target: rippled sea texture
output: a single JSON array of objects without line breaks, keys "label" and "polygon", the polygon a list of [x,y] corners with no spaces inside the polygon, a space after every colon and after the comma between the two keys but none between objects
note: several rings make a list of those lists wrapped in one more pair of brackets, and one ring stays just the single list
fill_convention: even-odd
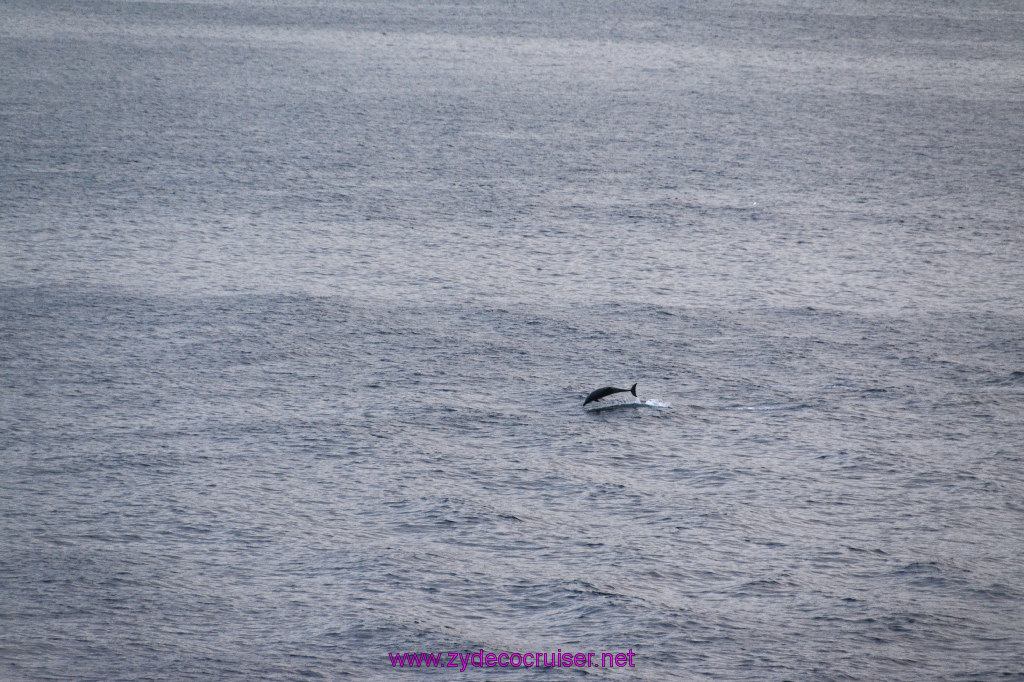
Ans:
[{"label": "rippled sea texture", "polygon": [[[1024,235],[1021,208],[1024,191],[1024,10],[1017,2],[678,2],[14,2],[0,5],[0,671],[2,679],[392,679],[388,651],[634,651],[635,668],[587,670],[594,679],[1024,679]],[[595,387],[638,383],[639,403],[584,411],[581,401]],[[537,671],[490,668],[439,677],[535,679]]]}]

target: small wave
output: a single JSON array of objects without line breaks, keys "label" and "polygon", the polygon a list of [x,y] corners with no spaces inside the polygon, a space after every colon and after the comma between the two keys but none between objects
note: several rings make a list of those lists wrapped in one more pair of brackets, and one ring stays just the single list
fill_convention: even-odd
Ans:
[{"label": "small wave", "polygon": [[766,411],[793,410],[802,409],[810,406],[806,403],[787,403],[783,404],[774,404],[746,406],[740,405],[723,407],[724,410],[741,411],[750,411],[757,412]]},{"label": "small wave", "polygon": [[649,399],[645,401],[640,401],[617,403],[592,407],[587,409],[588,412],[600,412],[616,410],[650,408],[656,408],[665,409],[670,408],[672,404],[654,399]]}]

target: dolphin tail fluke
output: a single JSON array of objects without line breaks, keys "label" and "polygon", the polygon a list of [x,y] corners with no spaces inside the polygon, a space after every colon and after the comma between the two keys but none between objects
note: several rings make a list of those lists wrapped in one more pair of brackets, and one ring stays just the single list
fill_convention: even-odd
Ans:
[{"label": "dolphin tail fluke", "polygon": [[636,383],[634,383],[631,388],[630,391],[635,398],[636,396]]}]

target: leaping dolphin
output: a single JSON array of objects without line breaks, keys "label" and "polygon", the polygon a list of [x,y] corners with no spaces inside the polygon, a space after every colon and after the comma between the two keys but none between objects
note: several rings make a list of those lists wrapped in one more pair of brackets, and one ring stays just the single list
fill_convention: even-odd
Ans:
[{"label": "leaping dolphin", "polygon": [[636,383],[634,383],[630,389],[617,388],[609,386],[597,389],[590,393],[585,400],[583,404],[584,406],[591,402],[599,400],[611,394],[622,392],[630,392],[634,396],[636,396]]}]

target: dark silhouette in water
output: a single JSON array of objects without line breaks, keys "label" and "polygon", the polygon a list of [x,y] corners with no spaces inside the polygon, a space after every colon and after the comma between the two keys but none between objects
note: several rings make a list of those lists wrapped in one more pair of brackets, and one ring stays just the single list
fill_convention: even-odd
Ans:
[{"label": "dark silhouette in water", "polygon": [[636,396],[636,383],[634,383],[630,389],[625,389],[608,386],[595,390],[588,395],[584,402],[584,406],[591,402],[599,400],[611,394],[622,392],[630,392],[634,396]]}]

